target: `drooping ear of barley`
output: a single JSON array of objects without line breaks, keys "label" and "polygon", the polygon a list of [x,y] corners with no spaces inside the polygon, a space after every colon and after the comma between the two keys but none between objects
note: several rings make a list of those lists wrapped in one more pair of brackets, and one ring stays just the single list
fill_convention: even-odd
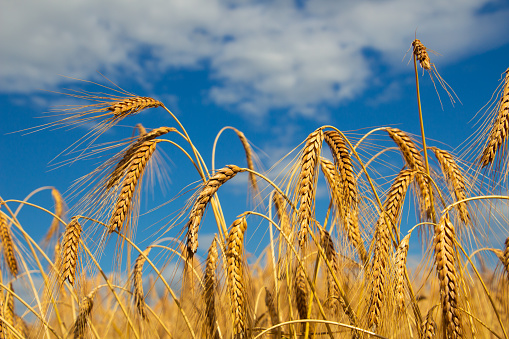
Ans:
[{"label": "drooping ear of barley", "polygon": [[419,199],[421,207],[421,214],[422,214],[429,218],[431,217],[431,193],[426,176],[426,169],[422,157],[415,144],[406,133],[396,128],[385,128],[391,138],[398,146],[408,167],[416,172],[415,176],[420,192]]},{"label": "drooping ear of barley", "polygon": [[[327,300],[325,304],[328,307],[332,310],[333,314],[337,315],[339,310],[340,304],[340,297],[341,299],[339,288],[332,276],[332,274],[327,268],[326,272],[327,292]],[[320,244],[325,251],[326,257],[329,262],[335,275],[339,274],[338,260],[334,245],[330,235],[328,231],[320,227],[321,236],[321,240]]]},{"label": "drooping ear of barley", "polygon": [[63,254],[60,259],[60,280],[62,285],[66,279],[74,286],[76,270],[79,259],[79,252],[80,240],[82,229],[77,217],[73,217],[67,226],[64,235],[61,246]]},{"label": "drooping ear of barley", "polygon": [[146,147],[145,143],[155,139],[156,138],[163,135],[176,130],[175,128],[165,127],[163,126],[144,133],[140,135],[136,141],[131,144],[127,150],[125,150],[120,161],[116,165],[110,175],[109,173],[108,179],[105,185],[105,188],[107,191],[116,186],[126,174],[128,168],[135,160]]},{"label": "drooping ear of barley", "polygon": [[217,320],[215,303],[216,305],[216,292],[217,286],[216,271],[218,258],[217,241],[217,237],[215,236],[208,251],[204,279],[204,286],[203,295],[205,306],[205,314],[206,318],[205,323],[205,333],[208,338],[219,338],[216,322]]},{"label": "drooping ear of barley", "polygon": [[385,214],[381,214],[378,222],[386,222],[390,223],[389,227],[391,231],[396,233],[399,231],[397,225],[400,213],[403,206],[407,190],[413,179],[415,174],[415,171],[411,169],[402,169],[392,184],[387,194],[384,204],[384,208]]},{"label": "drooping ear of barley", "polygon": [[318,129],[308,136],[308,137],[299,162],[300,172],[298,182],[297,199],[299,203],[298,214],[298,220],[300,225],[299,238],[299,244],[303,249],[307,240],[307,236],[311,229],[311,223],[313,219],[315,192],[315,188],[317,180],[317,172],[323,137],[322,129]]},{"label": "drooping ear of barley", "polygon": [[131,205],[135,191],[139,185],[145,168],[156,148],[157,141],[145,141],[137,151],[135,156],[131,160],[125,177],[123,181],[121,190],[114,207],[112,215],[109,224],[109,232],[111,233],[116,230],[121,231],[126,220],[130,212]]},{"label": "drooping ear of barley", "polygon": [[344,214],[343,202],[343,198],[341,186],[341,177],[336,168],[332,162],[325,158],[321,157],[320,160],[321,169],[332,196],[332,200],[335,206],[337,212],[342,218]]},{"label": "drooping ear of barley", "polygon": [[288,214],[287,209],[287,203],[280,193],[274,190],[273,197],[273,201],[276,208],[276,212],[279,220],[281,231],[284,234],[291,240],[293,239],[292,232],[292,228]]},{"label": "drooping ear of barley", "polygon": [[246,338],[248,334],[247,317],[247,303],[243,272],[243,244],[244,234],[247,228],[247,224],[244,217],[234,221],[229,231],[227,243],[227,279],[231,308],[231,312],[233,320],[233,329],[234,339]]},{"label": "drooping ear of barley", "polygon": [[482,168],[494,163],[495,159],[498,153],[499,163],[504,163],[507,152],[507,144],[509,129],[509,67],[505,73],[506,73],[504,81],[503,89],[499,104],[497,106],[497,115],[492,124],[491,130],[487,140],[486,144],[479,161]]},{"label": "drooping ear of barley", "polygon": [[117,117],[124,117],[135,114],[145,109],[150,108],[164,106],[161,102],[152,98],[139,96],[123,100],[115,103],[106,108],[110,111]]},{"label": "drooping ear of barley", "polygon": [[94,298],[97,290],[95,288],[87,295],[81,300],[79,307],[79,312],[73,327],[74,338],[85,338],[86,331],[94,303]]},{"label": "drooping ear of barley", "polygon": [[431,70],[431,64],[429,56],[426,50],[426,48],[421,42],[419,39],[415,39],[412,43],[413,49],[413,53],[416,57],[419,62],[421,67],[426,70]]},{"label": "drooping ear of barley", "polygon": [[409,244],[410,234],[407,234],[401,241],[396,251],[395,258],[395,265],[396,271],[395,275],[396,279],[396,285],[395,289],[396,301],[399,313],[402,314],[404,310],[405,306],[405,294],[406,274],[407,267],[406,267]]},{"label": "drooping ear of barley", "polygon": [[454,241],[455,237],[455,230],[453,225],[450,221],[447,212],[441,218],[439,223],[435,225],[434,244],[435,263],[440,283],[440,291],[444,326],[448,336],[452,338],[461,338],[463,333],[458,303],[459,293],[460,292],[456,270],[456,258]]},{"label": "drooping ear of barley", "polygon": [[[445,176],[448,180],[453,191],[457,201],[460,201],[467,198],[466,193],[464,176],[463,176],[459,167],[452,156],[447,152],[439,149],[435,147],[431,147],[436,157],[439,162],[443,172]],[[461,221],[467,224],[470,220],[470,216],[465,202],[462,202],[457,205],[457,207]]]},{"label": "drooping ear of barley", "polygon": [[147,318],[147,314],[145,301],[145,297],[143,289],[143,281],[142,277],[143,271],[143,266],[150,251],[152,247],[149,247],[143,251],[143,254],[139,254],[135,262],[133,274],[133,289],[134,301],[139,314],[145,321]]},{"label": "drooping ear of barley", "polygon": [[[55,207],[55,215],[61,219],[63,217],[64,205],[63,199],[59,191],[55,188],[53,188],[51,192],[53,199]],[[58,218],[54,218],[46,235],[43,241],[46,245],[57,232],[60,225],[60,221]]]},{"label": "drooping ear of barley", "polygon": [[358,193],[353,164],[345,141],[339,132],[332,130],[324,132],[324,140],[328,145],[332,153],[335,166],[340,177],[340,181],[336,185],[339,190],[339,201],[337,202],[340,214],[343,218],[343,222],[348,238],[353,245],[362,261],[367,262],[367,254],[361,234],[359,226],[358,209]]},{"label": "drooping ear of barley", "polygon": [[[248,140],[247,139],[244,134],[244,133],[234,128],[233,129],[239,138],[243,146],[245,153],[246,157],[247,165],[250,170],[254,170],[253,156],[253,152]],[[256,194],[257,194],[259,190],[256,175],[253,173],[249,172],[249,180],[252,188],[255,193]]]},{"label": "drooping ear of barley", "polygon": [[3,249],[4,258],[8,267],[10,271],[13,276],[17,276],[18,272],[18,267],[17,260],[15,256],[15,246],[12,239],[11,231],[8,224],[6,216],[0,211],[0,237]]},{"label": "drooping ear of barley", "polygon": [[245,170],[235,165],[227,165],[227,166],[219,170],[207,181],[193,205],[187,225],[187,245],[188,251],[192,254],[196,253],[198,246],[198,229],[208,203],[213,196],[218,191],[219,187],[234,177],[237,173],[245,171]]}]

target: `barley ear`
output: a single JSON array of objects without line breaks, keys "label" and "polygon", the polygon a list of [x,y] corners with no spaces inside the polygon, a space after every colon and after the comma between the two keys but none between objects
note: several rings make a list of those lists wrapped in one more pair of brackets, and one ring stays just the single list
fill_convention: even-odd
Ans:
[{"label": "barley ear", "polygon": [[15,245],[12,239],[11,231],[8,224],[6,216],[0,211],[0,237],[3,249],[4,258],[10,271],[13,276],[17,276],[18,272],[18,267],[17,260],[15,256]]},{"label": "barley ear", "polygon": [[134,301],[137,309],[142,319],[147,320],[147,314],[145,301],[145,297],[143,289],[143,281],[142,277],[143,271],[143,266],[149,253],[151,249],[149,246],[148,248],[138,255],[138,257],[135,262],[133,274],[133,289]]},{"label": "barley ear", "polygon": [[231,308],[231,312],[233,320],[233,330],[234,338],[246,338],[248,334],[247,320],[247,304],[243,273],[243,266],[242,262],[243,256],[243,245],[244,233],[247,228],[247,224],[245,218],[241,218],[234,221],[229,232],[227,242],[227,279]]},{"label": "barley ear", "polygon": [[216,323],[217,322],[216,311],[216,294],[217,282],[216,273],[218,257],[217,242],[217,236],[215,236],[209,248],[206,263],[204,278],[204,288],[203,295],[205,306],[205,314],[206,318],[205,323],[205,334],[211,338],[219,338],[219,335]]},{"label": "barley ear", "polygon": [[62,249],[62,256],[60,260],[60,269],[61,284],[63,284],[65,280],[68,280],[71,285],[74,285],[77,265],[79,260],[79,252],[80,240],[82,229],[81,225],[78,221],[78,217],[74,216],[68,224],[63,238],[61,247]]},{"label": "barley ear", "polygon": [[87,295],[81,300],[79,307],[79,312],[76,320],[73,326],[74,339],[81,338],[85,338],[86,330],[90,317],[94,303],[94,299],[97,289],[94,289]]},{"label": "barley ear", "polygon": [[57,189],[53,188],[51,192],[55,206],[55,215],[58,217],[54,217],[49,229],[43,240],[46,244],[50,242],[51,238],[57,234],[59,226],[60,226],[60,222],[59,217],[60,219],[63,217],[64,205],[63,199],[60,193]]}]

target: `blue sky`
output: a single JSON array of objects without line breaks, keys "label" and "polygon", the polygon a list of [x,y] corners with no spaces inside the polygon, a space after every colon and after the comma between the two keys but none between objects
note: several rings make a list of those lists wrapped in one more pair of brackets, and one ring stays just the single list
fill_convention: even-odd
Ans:
[{"label": "blue sky", "polygon": [[[21,1],[3,1],[0,7],[0,95],[2,124],[0,196],[4,199],[23,199],[30,191],[43,186],[55,186],[63,193],[75,179],[91,171],[103,158],[56,168],[49,165],[52,159],[86,132],[85,128],[40,131],[32,134],[9,133],[52,121],[49,117],[37,118],[67,99],[42,90],[59,91],[63,88],[83,88],[84,84],[62,76],[91,80],[108,85],[100,72],[127,91],[160,99],[178,116],[209,165],[211,160],[212,144],[217,133],[223,126],[233,126],[242,131],[257,149],[265,168],[269,168],[319,126],[332,125],[344,131],[391,125],[415,134],[420,133],[416,107],[415,86],[409,48],[415,34],[427,47],[441,55],[430,54],[431,60],[462,101],[452,107],[444,90],[439,88],[443,110],[428,75],[420,77],[427,138],[440,141],[454,148],[473,132],[472,117],[490,98],[508,64],[509,46],[509,6],[507,1],[460,0],[450,1],[274,1],[111,1]],[[174,148],[164,148],[170,180],[165,194],[156,188],[141,204],[143,211],[170,199],[184,186],[200,178]],[[128,119],[104,136],[104,142],[132,136],[132,128],[138,121],[148,128],[175,124],[162,109],[153,109]],[[247,182],[244,177],[221,190],[225,194],[227,222],[250,206],[244,194]],[[219,140],[216,167],[232,163],[244,166],[243,150],[231,131]],[[26,207],[20,216],[36,239],[44,234],[51,219]],[[30,201],[52,208],[50,190],[37,195]],[[156,215],[139,222],[148,227],[163,217]],[[183,206],[171,205],[161,213],[167,215]],[[160,223],[147,231],[153,233]]]}]

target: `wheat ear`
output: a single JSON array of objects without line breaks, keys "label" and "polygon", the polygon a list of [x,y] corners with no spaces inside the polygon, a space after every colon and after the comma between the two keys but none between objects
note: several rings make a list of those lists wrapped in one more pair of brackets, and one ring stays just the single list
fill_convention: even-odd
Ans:
[{"label": "wheat ear", "polygon": [[298,218],[300,224],[299,241],[301,248],[304,248],[313,218],[313,210],[315,195],[315,187],[317,179],[317,173],[318,163],[322,145],[323,135],[322,130],[318,129],[309,135],[308,137],[299,162],[300,172],[298,182],[298,199],[299,203]]},{"label": "wheat ear", "polygon": [[15,246],[13,242],[11,232],[7,222],[7,217],[0,211],[0,238],[2,243],[4,258],[10,271],[13,276],[17,276],[18,272],[18,266],[17,261],[15,255]]},{"label": "wheat ear", "polygon": [[198,246],[198,232],[199,226],[207,205],[210,200],[217,191],[219,187],[234,177],[238,173],[246,170],[234,165],[227,165],[227,166],[219,170],[207,181],[193,205],[187,225],[188,232],[187,233],[187,247],[189,252],[193,254],[196,253]]},{"label": "wheat ear", "polygon": [[51,239],[57,232],[60,225],[60,220],[63,216],[63,208],[64,202],[63,204],[63,199],[60,193],[57,189],[53,188],[51,192],[55,207],[55,214],[58,218],[54,217],[51,224],[49,229],[44,239],[43,238],[43,242],[48,243]]},{"label": "wheat ear", "polygon": [[63,255],[60,261],[60,270],[61,274],[60,275],[62,284],[67,279],[71,285],[74,285],[75,279],[76,269],[78,264],[79,256],[79,245],[82,229],[81,225],[78,221],[78,217],[73,217],[67,226],[64,235],[61,246]]},{"label": "wheat ear", "polygon": [[157,141],[145,141],[140,147],[131,161],[125,177],[123,181],[121,190],[116,202],[109,224],[109,232],[111,233],[116,230],[121,231],[125,221],[130,211],[130,208],[135,191],[142,177],[145,168],[156,148]]},{"label": "wheat ear", "polygon": [[[466,199],[465,181],[460,169],[451,154],[443,150],[441,150],[433,146],[432,149],[439,162],[443,172],[445,176],[449,181],[457,201],[460,201]],[[465,202],[461,202],[456,205],[458,209],[460,218],[465,224],[469,223],[470,219],[469,212],[468,214],[467,206]]]},{"label": "wheat ear", "polygon": [[135,262],[133,274],[133,289],[134,301],[137,309],[142,319],[147,320],[147,314],[145,301],[145,297],[143,289],[143,281],[142,276],[143,270],[143,266],[150,251],[152,247],[149,247],[143,251],[143,255],[141,252],[138,256]]},{"label": "wheat ear", "polygon": [[416,57],[419,62],[421,67],[426,70],[431,70],[431,64],[429,56],[426,50],[426,48],[421,42],[419,39],[415,39],[412,43],[413,49],[413,53]]},{"label": "wheat ear", "polygon": [[345,141],[339,132],[332,130],[324,133],[324,140],[328,145],[332,152],[334,163],[341,179],[337,185],[339,192],[339,200],[338,204],[348,238],[358,253],[363,263],[367,261],[367,252],[364,246],[359,226],[358,215],[358,196],[357,187],[352,160]]},{"label": "wheat ear", "polygon": [[405,287],[407,271],[407,257],[409,245],[410,234],[407,234],[401,241],[397,248],[395,256],[396,278],[396,288],[395,286],[396,294],[396,299],[398,310],[401,314],[404,310],[405,306]]},{"label": "wheat ear", "polygon": [[233,330],[234,338],[243,338],[247,337],[247,317],[246,312],[247,308],[244,282],[243,275],[242,258],[244,233],[247,228],[247,224],[245,218],[234,220],[228,235],[227,246],[227,275],[229,295],[230,297],[231,311],[233,319]]},{"label": "wheat ear", "polygon": [[117,117],[121,117],[123,118],[129,115],[135,114],[145,109],[150,108],[163,106],[163,104],[159,101],[149,97],[138,96],[114,103],[106,109],[110,111]]},{"label": "wheat ear", "polygon": [[216,273],[218,257],[217,242],[217,236],[215,236],[209,248],[206,263],[204,279],[204,287],[203,296],[206,308],[205,312],[206,320],[205,322],[206,326],[206,334],[212,338],[219,338],[219,334],[216,327],[216,309],[215,305],[216,301],[216,290],[217,286]]},{"label": "wheat ear", "polygon": [[[497,153],[501,153],[499,157],[504,157],[507,151],[507,138],[509,131],[509,67],[505,72],[504,86],[499,104],[497,106],[497,116],[492,125],[491,130],[486,145],[480,158],[480,163],[483,168],[493,163]],[[505,161],[501,159],[500,161]],[[502,150],[500,151],[501,146]]]},{"label": "wheat ear", "polygon": [[415,144],[405,132],[395,128],[385,128],[389,135],[398,146],[409,168],[416,171],[416,180],[421,193],[420,197],[421,205],[421,210],[428,218],[431,217],[431,194],[426,177],[426,169],[422,157]]},{"label": "wheat ear", "polygon": [[434,245],[436,269],[439,277],[443,316],[443,320],[448,336],[454,338],[462,338],[462,331],[461,320],[458,305],[458,294],[459,290],[455,264],[455,247],[454,243],[455,235],[454,225],[450,221],[447,213],[442,216],[439,223],[435,225]]},{"label": "wheat ear", "polygon": [[74,338],[76,339],[80,338],[85,338],[86,329],[94,303],[94,299],[97,289],[94,289],[87,295],[82,299],[79,306],[79,310],[78,315],[75,322],[73,326]]}]

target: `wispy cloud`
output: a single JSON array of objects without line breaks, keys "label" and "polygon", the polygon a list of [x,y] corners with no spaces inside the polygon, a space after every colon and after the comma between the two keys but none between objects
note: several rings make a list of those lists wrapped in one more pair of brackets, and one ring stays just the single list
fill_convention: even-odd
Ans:
[{"label": "wispy cloud", "polygon": [[[427,2],[400,0],[374,1],[308,1],[300,6],[291,1],[260,2],[254,1],[235,2],[207,0],[170,1],[154,0],[144,2],[115,0],[107,2],[96,0],[64,2],[54,0],[26,1],[2,3],[0,30],[1,50],[0,86],[3,92],[24,92],[53,86],[67,80],[56,75],[63,74],[84,78],[91,78],[97,69],[112,73],[119,69],[129,69],[135,78],[143,80],[144,70],[167,72],[173,69],[208,69],[213,85],[207,95],[216,104],[236,109],[251,115],[262,116],[270,109],[285,108],[296,114],[310,116],[323,104],[337,104],[354,98],[370,85],[377,67],[373,62],[379,62],[396,72],[404,66],[401,59],[418,29],[418,36],[433,49],[443,53],[442,64],[507,43],[509,9],[501,2],[470,0],[441,1],[433,0]],[[374,61],[367,51],[375,51],[378,59]]]}]

